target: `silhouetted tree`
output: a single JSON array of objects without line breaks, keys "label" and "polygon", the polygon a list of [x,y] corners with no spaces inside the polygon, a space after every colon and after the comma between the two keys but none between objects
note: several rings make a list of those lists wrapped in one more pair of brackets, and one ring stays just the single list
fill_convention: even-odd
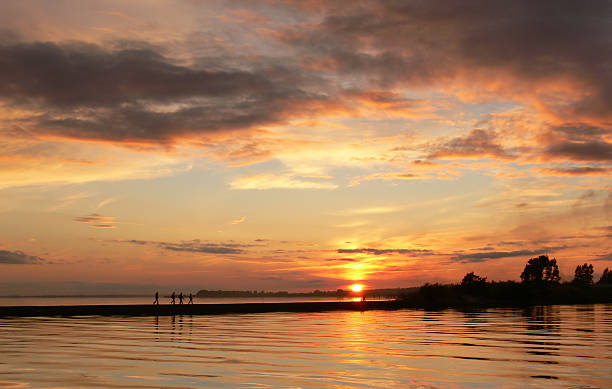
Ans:
[{"label": "silhouetted tree", "polygon": [[463,278],[461,282],[461,286],[468,287],[474,286],[478,286],[486,284],[486,277],[484,277],[484,278],[474,274],[474,272],[471,272],[466,274]]},{"label": "silhouetted tree", "polygon": [[609,271],[607,267],[603,272],[603,273],[599,281],[598,280],[598,284],[607,285],[612,285],[612,271]]},{"label": "silhouetted tree", "polygon": [[590,286],[593,282],[593,265],[591,264],[587,265],[585,262],[585,264],[576,266],[575,273],[573,283],[585,286]]},{"label": "silhouetted tree", "polygon": [[558,282],[560,279],[559,271],[556,259],[550,260],[547,255],[542,255],[536,258],[531,258],[526,265],[520,277],[521,277],[522,282],[539,282],[543,281],[554,282]]}]

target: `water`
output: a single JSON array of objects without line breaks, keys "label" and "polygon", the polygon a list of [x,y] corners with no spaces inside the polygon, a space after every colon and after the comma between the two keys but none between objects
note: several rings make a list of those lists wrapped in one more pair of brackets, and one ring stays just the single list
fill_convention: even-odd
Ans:
[{"label": "water", "polygon": [[432,312],[417,310],[315,313],[280,313],[210,316],[38,318],[0,319],[0,387],[71,388],[183,388],[191,387],[236,388],[437,388],[491,387],[603,388],[612,386],[612,303],[586,306],[551,306],[528,309],[496,309],[467,313],[451,310]]}]

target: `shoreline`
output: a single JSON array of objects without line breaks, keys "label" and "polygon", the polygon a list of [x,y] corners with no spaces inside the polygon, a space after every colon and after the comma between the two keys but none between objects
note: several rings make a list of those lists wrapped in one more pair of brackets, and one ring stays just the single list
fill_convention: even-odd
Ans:
[{"label": "shoreline", "polygon": [[83,316],[156,316],[189,315],[209,315],[284,312],[318,312],[346,310],[356,311],[373,310],[392,310],[406,308],[404,303],[394,300],[383,300],[379,301],[372,301],[312,302],[231,303],[199,304],[123,305],[105,305],[39,306],[0,306],[0,318],[16,317]]},{"label": "shoreline", "polygon": [[402,300],[315,302],[287,302],[251,303],[190,304],[176,305],[169,304],[155,305],[83,305],[61,306],[0,306],[0,318],[37,317],[67,317],[90,316],[159,316],[245,314],[278,312],[297,313],[340,311],[393,310],[408,309],[442,310],[446,309],[475,310],[490,308],[527,308],[532,306],[551,305],[566,305],[608,303],[611,301],[589,301],[561,303],[557,301],[523,302],[478,302],[470,304],[442,304],[434,302],[428,304],[418,303]]}]

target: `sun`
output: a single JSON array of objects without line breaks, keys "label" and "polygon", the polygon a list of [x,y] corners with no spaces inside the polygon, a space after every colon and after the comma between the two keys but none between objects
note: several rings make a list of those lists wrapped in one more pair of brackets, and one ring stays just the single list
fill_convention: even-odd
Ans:
[{"label": "sun", "polygon": [[364,287],[362,284],[354,284],[350,286],[350,289],[354,292],[362,292]]}]

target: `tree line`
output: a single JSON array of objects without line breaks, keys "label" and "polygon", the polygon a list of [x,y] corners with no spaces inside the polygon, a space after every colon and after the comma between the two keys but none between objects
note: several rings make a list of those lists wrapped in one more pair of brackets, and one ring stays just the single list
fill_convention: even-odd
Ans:
[{"label": "tree line", "polygon": [[520,276],[521,281],[488,281],[486,277],[470,272],[465,275],[459,284],[425,284],[414,294],[400,296],[400,300],[407,306],[436,308],[461,307],[467,308],[491,306],[518,307],[547,304],[577,304],[612,303],[612,272],[606,268],[598,282],[594,285],[593,278],[594,269],[592,264],[584,264],[576,267],[573,280],[569,282],[561,282],[557,260],[544,255],[528,260]]},{"label": "tree line", "polygon": [[[538,257],[529,259],[523,271],[520,276],[522,283],[560,283],[560,275],[558,265],[556,259],[550,259],[545,254]],[[594,268],[592,264],[585,263],[582,265],[578,265],[575,270],[574,274],[574,278],[570,283],[581,286],[593,286],[593,278]],[[465,275],[461,282],[461,286],[470,287],[487,284],[486,277],[482,277],[474,274],[474,272],[470,272]],[[612,285],[612,272],[606,267],[602,275],[597,284],[604,285]]]}]

